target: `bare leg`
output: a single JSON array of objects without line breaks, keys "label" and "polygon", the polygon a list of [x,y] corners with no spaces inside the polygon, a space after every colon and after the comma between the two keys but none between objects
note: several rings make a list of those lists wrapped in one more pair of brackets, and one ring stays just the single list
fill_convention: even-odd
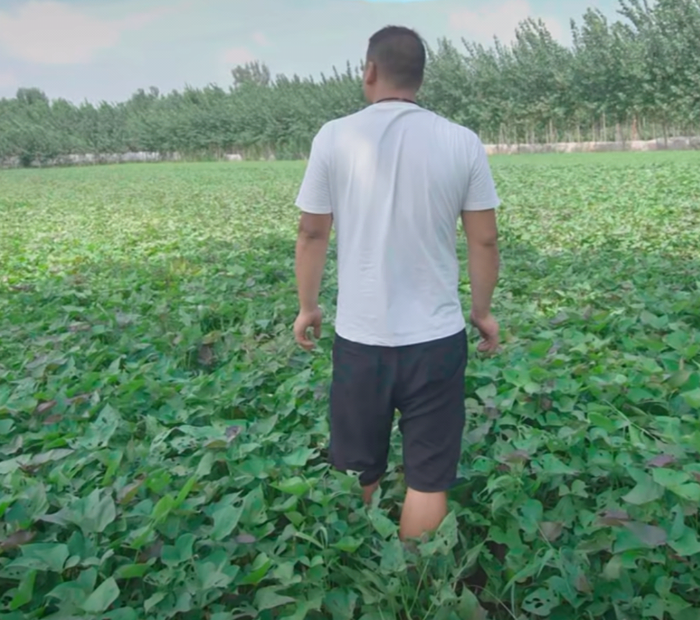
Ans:
[{"label": "bare leg", "polygon": [[367,505],[371,504],[373,494],[375,493],[379,486],[380,482],[378,481],[370,485],[362,487],[363,495],[363,500]]},{"label": "bare leg", "polygon": [[404,541],[411,539],[417,539],[437,529],[447,514],[447,496],[446,492],[428,493],[419,492],[408,488],[401,516],[400,529],[400,539]]}]

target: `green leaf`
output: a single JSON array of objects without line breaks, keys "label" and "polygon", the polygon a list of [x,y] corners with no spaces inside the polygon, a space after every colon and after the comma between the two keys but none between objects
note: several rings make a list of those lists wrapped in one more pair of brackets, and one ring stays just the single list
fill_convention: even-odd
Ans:
[{"label": "green leaf", "polygon": [[[102,495],[100,489],[95,489],[90,495],[75,502],[71,506],[66,518],[71,522],[79,526],[85,534],[102,533],[106,530],[106,528],[116,520],[116,506],[112,497],[107,494]],[[55,518],[56,514],[51,516]]]},{"label": "green leaf", "polygon": [[549,617],[551,613],[559,604],[559,599],[557,595],[549,589],[539,588],[527,596],[523,601],[522,607],[524,611],[540,617]]},{"label": "green leaf", "polygon": [[697,532],[690,528],[685,527],[681,536],[677,540],[668,542],[669,544],[679,556],[688,557],[700,554],[700,542],[698,538]]},{"label": "green leaf", "polygon": [[447,555],[458,545],[458,526],[455,512],[450,512],[442,521],[440,525],[433,535],[431,540],[420,545],[420,552],[422,556],[428,556],[436,554],[441,555]]},{"label": "green leaf", "polygon": [[307,620],[310,611],[320,611],[323,601],[323,592],[315,593],[311,592],[305,600],[296,600],[296,610],[290,615],[284,616],[279,620]]},{"label": "green leaf", "polygon": [[324,599],[324,606],[331,614],[332,620],[351,620],[354,616],[355,608],[358,598],[356,594],[350,590],[337,588],[332,590],[327,593]]},{"label": "green leaf", "polygon": [[121,417],[119,413],[108,404],[102,410],[95,422],[88,427],[83,438],[79,442],[82,447],[88,450],[94,450],[108,446],[112,438],[119,426],[121,421]]},{"label": "green leaf", "polygon": [[9,609],[12,611],[16,610],[32,601],[34,593],[34,588],[37,574],[37,570],[29,570],[24,573],[18,586],[15,594],[9,604]]},{"label": "green leaf", "polygon": [[482,609],[476,596],[468,589],[464,588],[459,599],[458,608],[458,616],[460,620],[486,620],[486,616]]},{"label": "green leaf", "polygon": [[664,488],[655,482],[650,476],[644,475],[633,489],[621,498],[625,502],[635,505],[644,505],[655,501],[663,497],[664,492]]},{"label": "green leaf", "polygon": [[292,467],[302,467],[306,465],[308,461],[317,456],[318,451],[307,448],[299,448],[294,452],[282,458],[284,463]]},{"label": "green leaf", "polygon": [[4,436],[9,434],[15,426],[13,420],[9,419],[0,419],[0,435]]},{"label": "green leaf", "polygon": [[623,562],[621,556],[615,554],[608,562],[605,566],[603,570],[603,576],[606,580],[611,581],[617,581],[620,577],[621,573],[623,569]]},{"label": "green leaf", "polygon": [[139,620],[139,616],[137,612],[132,607],[127,607],[111,611],[105,614],[100,620]]},{"label": "green leaf", "polygon": [[295,477],[283,480],[274,486],[280,491],[297,496],[301,496],[308,492],[311,487],[308,482],[298,477]]},{"label": "green leaf", "polygon": [[260,553],[252,563],[250,572],[243,578],[242,583],[245,585],[258,585],[268,574],[272,566],[272,560],[264,553]]},{"label": "green leaf", "polygon": [[700,409],[700,388],[696,388],[696,389],[689,391],[683,393],[682,396],[687,405],[695,409]]},{"label": "green leaf", "polygon": [[152,569],[148,564],[127,564],[117,568],[114,573],[114,578],[118,580],[140,579]]},{"label": "green leaf", "polygon": [[368,511],[369,519],[373,527],[382,538],[388,538],[398,532],[398,526],[377,509],[373,508]]},{"label": "green leaf", "polygon": [[342,538],[331,546],[345,552],[354,553],[363,543],[363,539],[354,537],[347,536]]},{"label": "green leaf", "polygon": [[654,481],[665,488],[670,489],[680,486],[689,481],[690,477],[685,472],[662,468],[655,468],[652,472],[652,476]]},{"label": "green leaf", "polygon": [[295,599],[287,596],[282,596],[277,593],[277,588],[270,587],[257,590],[255,597],[255,606],[258,611],[262,611],[281,607],[295,602]]},{"label": "green leaf", "polygon": [[26,545],[22,547],[22,556],[17,563],[27,566],[33,566],[38,569],[51,571],[59,574],[63,572],[64,566],[70,555],[70,552],[67,545],[54,543],[37,543],[39,544]]},{"label": "green leaf", "polygon": [[380,570],[385,574],[391,574],[400,573],[406,570],[406,564],[403,545],[397,538],[392,538],[389,542],[385,543],[383,547],[380,565]]},{"label": "green leaf", "polygon": [[175,499],[170,495],[166,495],[157,502],[154,508],[151,516],[154,522],[159,523],[163,522],[168,516],[174,507],[175,505]]},{"label": "green leaf", "polygon": [[156,592],[147,599],[144,603],[144,611],[149,614],[156,606],[166,598],[167,594],[164,592]]},{"label": "green leaf", "polygon": [[673,488],[672,491],[676,494],[688,500],[696,503],[700,502],[700,484],[695,483],[691,482]]},{"label": "green leaf", "polygon": [[642,616],[645,618],[653,617],[659,620],[664,620],[665,616],[665,606],[663,600],[655,595],[648,595],[644,597],[642,612]]},{"label": "green leaf", "polygon": [[539,459],[538,459],[541,465],[541,469],[542,473],[553,476],[564,476],[577,474],[576,470],[568,466],[552,454],[546,454]]},{"label": "green leaf", "polygon": [[612,434],[616,432],[618,428],[618,424],[616,420],[604,415],[599,413],[591,412],[588,416],[590,423],[601,428],[607,432],[607,433]]},{"label": "green leaf", "polygon": [[114,578],[110,577],[100,584],[100,585],[85,601],[82,606],[83,611],[93,614],[100,614],[104,612],[116,601],[120,594],[120,590]]},{"label": "green leaf", "polygon": [[237,526],[243,513],[243,505],[237,506],[225,506],[218,509],[213,513],[214,525],[211,536],[215,540],[219,541],[229,536]]},{"label": "green leaf", "polygon": [[92,588],[87,589],[81,584],[75,581],[70,581],[59,584],[46,595],[49,598],[55,599],[61,603],[63,608],[75,607],[79,608]]}]

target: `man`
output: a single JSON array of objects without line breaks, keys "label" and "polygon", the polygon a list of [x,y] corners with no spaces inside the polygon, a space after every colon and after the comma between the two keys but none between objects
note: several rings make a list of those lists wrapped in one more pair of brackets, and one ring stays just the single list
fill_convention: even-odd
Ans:
[{"label": "man", "polygon": [[308,165],[296,203],[302,212],[296,249],[296,265],[300,310],[293,329],[298,343],[307,350],[314,346],[309,329],[319,338],[322,317],[318,297],[332,225],[337,230],[338,292],[330,413],[330,461],[338,470],[359,472],[365,502],[369,502],[386,469],[394,411],[400,412],[405,478],[408,487],[401,518],[400,535],[405,541],[436,529],[447,513],[447,491],[455,481],[465,420],[466,325],[458,294],[459,266],[456,254],[457,223],[461,219],[467,240],[472,299],[471,321],[481,334],[480,351],[496,351],[499,328],[489,309],[499,267],[495,210],[499,203],[483,145],[474,133],[416,105],[415,98],[423,79],[427,52],[419,36],[410,29],[389,26],[371,36],[362,85],[370,106],[357,113],[325,124],[314,139]]}]

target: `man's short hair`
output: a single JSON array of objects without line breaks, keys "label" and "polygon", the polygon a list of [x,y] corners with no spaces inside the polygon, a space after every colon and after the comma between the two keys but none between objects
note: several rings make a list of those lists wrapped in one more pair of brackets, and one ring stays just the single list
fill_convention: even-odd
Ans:
[{"label": "man's short hair", "polygon": [[419,89],[423,81],[426,59],[426,48],[420,36],[414,31],[408,28],[396,26],[387,26],[374,34],[370,39],[367,54],[367,60],[375,62],[380,77],[391,83],[395,88],[404,89]]}]

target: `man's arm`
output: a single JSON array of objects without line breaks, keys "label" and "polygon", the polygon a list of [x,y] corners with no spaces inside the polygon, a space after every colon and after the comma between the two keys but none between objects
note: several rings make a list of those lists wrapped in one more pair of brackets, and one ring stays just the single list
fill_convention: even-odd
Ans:
[{"label": "man's arm", "polygon": [[494,209],[475,211],[462,211],[462,221],[468,244],[468,265],[472,298],[472,316],[475,321],[483,320],[490,315],[492,298],[498,279],[500,260],[498,246],[498,233],[495,213]]},{"label": "man's arm", "polygon": [[295,339],[303,348],[310,349],[314,346],[307,333],[311,327],[316,338],[320,337],[321,319],[321,311],[318,305],[318,301],[333,219],[330,180],[330,161],[329,128],[326,124],[314,139],[304,178],[295,204],[301,210],[296,247],[296,261],[295,270],[297,282],[300,311],[294,326]]},{"label": "man's arm", "polygon": [[321,282],[326,260],[327,252],[332,224],[332,214],[315,214],[303,212],[300,218],[296,248],[296,273],[300,310],[304,313],[310,313],[317,309]]},{"label": "man's arm", "polygon": [[469,181],[461,214],[462,224],[466,235],[468,247],[468,265],[472,298],[471,322],[477,327],[483,339],[479,346],[481,351],[494,351],[498,345],[499,325],[491,314],[491,304],[494,290],[498,280],[500,260],[498,246],[498,231],[496,217],[496,209],[500,203],[490,169],[486,152],[481,142],[477,141],[472,151],[469,169]]}]

